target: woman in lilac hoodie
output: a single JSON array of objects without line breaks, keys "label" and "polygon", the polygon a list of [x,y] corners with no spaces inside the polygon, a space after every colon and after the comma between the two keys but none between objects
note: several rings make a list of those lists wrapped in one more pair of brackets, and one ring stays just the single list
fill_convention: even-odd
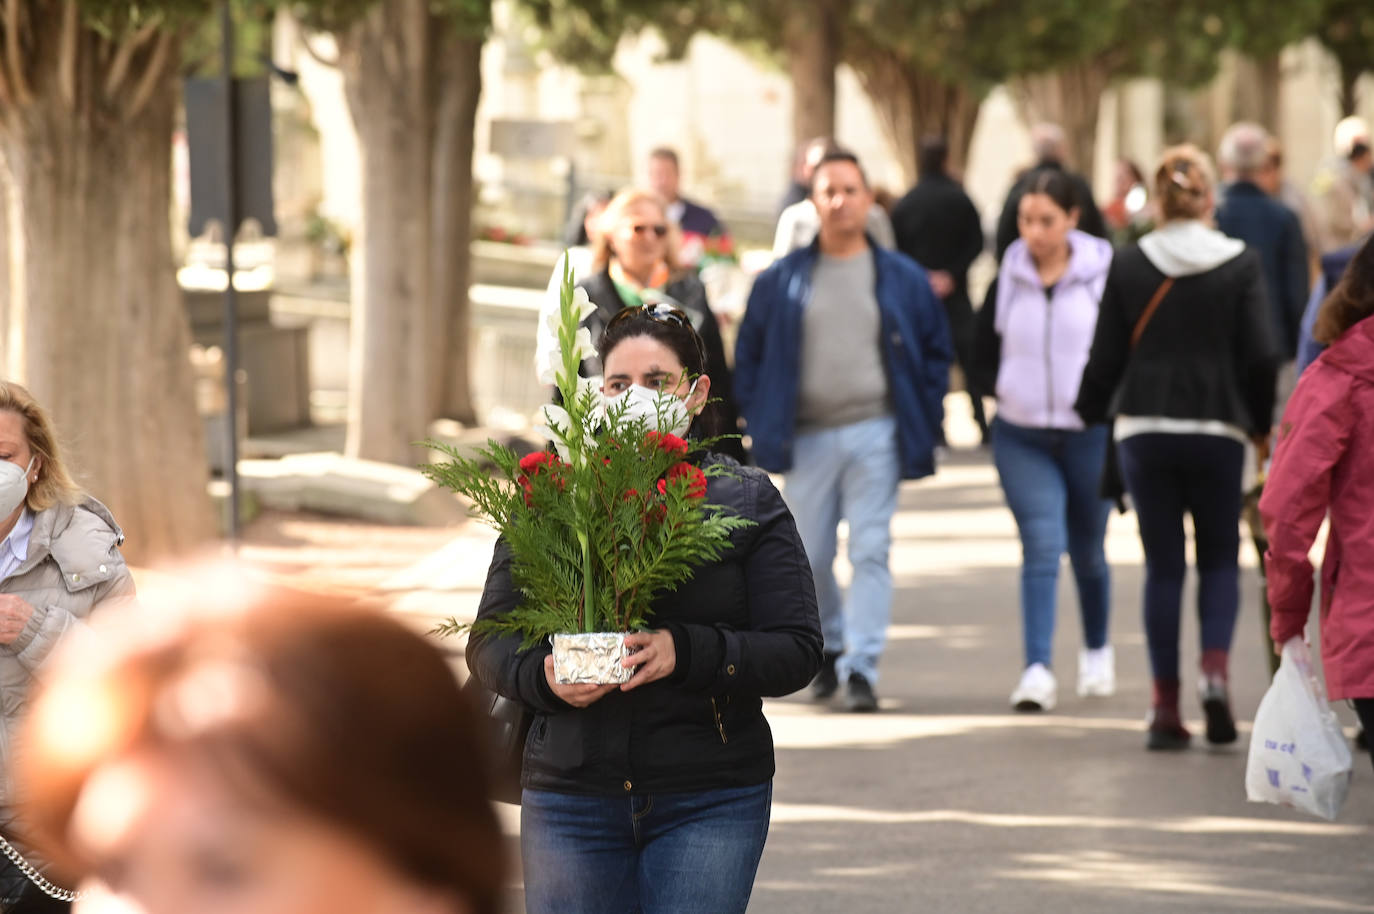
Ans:
[{"label": "woman in lilac hoodie", "polygon": [[1018,525],[1023,551],[1021,594],[1025,661],[1023,673],[1010,701],[1020,711],[1050,711],[1057,703],[1057,681],[1051,670],[1058,573],[1063,554],[1068,552],[1078,590],[1084,645],[1079,656],[1077,692],[1081,696],[1108,696],[1115,691],[1114,658],[1108,639],[1110,580],[1103,543],[1111,503],[1100,496],[1098,484],[1108,441],[1104,425],[1086,426],[1073,409],[1112,256],[1110,243],[1076,230],[1079,205],[1073,185],[1061,170],[1045,169],[1030,176],[1018,209],[1019,239],[1010,246],[980,314],[977,359],[987,389],[995,390],[999,409],[991,428],[994,459],[1007,502]]}]

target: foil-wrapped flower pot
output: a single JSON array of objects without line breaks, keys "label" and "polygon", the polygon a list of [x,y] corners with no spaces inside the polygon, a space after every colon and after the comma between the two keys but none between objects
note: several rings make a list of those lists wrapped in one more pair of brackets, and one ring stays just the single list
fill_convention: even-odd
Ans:
[{"label": "foil-wrapped flower pot", "polygon": [[621,661],[631,653],[624,643],[626,633],[607,633],[555,634],[552,639],[555,679],[559,684],[624,684],[634,675],[634,669],[622,666]]}]

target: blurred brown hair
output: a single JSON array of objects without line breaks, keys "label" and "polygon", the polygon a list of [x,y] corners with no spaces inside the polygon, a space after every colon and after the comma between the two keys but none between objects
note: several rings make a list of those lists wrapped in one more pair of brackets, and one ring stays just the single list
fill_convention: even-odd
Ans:
[{"label": "blurred brown hair", "polygon": [[1316,341],[1327,344],[1335,343],[1350,327],[1374,313],[1374,236],[1370,236],[1349,263],[1340,280],[1320,306],[1313,329],[1313,337]]},{"label": "blurred brown hair", "polygon": [[41,511],[59,504],[80,504],[84,496],[81,489],[71,477],[63,462],[55,431],[46,412],[26,388],[16,383],[0,380],[0,409],[16,413],[22,420],[24,433],[30,448],[40,459],[37,481],[29,487],[25,503],[33,512]]},{"label": "blurred brown hair", "polygon": [[1214,172],[1210,158],[1193,144],[1183,144],[1165,149],[1155,171],[1154,182],[1155,197],[1160,203],[1163,221],[1182,219],[1201,219],[1208,216],[1210,193],[1214,185]]},{"label": "blurred brown hair", "polygon": [[[294,809],[352,835],[413,881],[461,900],[477,914],[497,914],[504,870],[503,837],[488,797],[485,747],[479,743],[478,720],[438,650],[396,620],[331,598],[278,591],[241,613],[196,619],[156,642],[129,643],[97,663],[60,667],[33,707],[17,774],[34,834],[64,869],[82,873],[92,865],[69,840],[71,817],[86,782],[107,763],[134,751],[150,749],[205,763],[246,803],[265,801]],[[83,728],[81,710],[98,712],[100,726]],[[242,686],[217,690],[208,702],[198,685]]]}]

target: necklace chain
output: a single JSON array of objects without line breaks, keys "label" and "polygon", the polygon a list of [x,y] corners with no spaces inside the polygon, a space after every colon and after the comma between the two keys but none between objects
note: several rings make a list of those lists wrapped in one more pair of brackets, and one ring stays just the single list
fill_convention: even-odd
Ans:
[{"label": "necklace chain", "polygon": [[8,859],[14,863],[27,878],[45,894],[58,900],[68,902],[80,899],[86,893],[64,889],[56,885],[43,876],[35,867],[26,860],[18,850],[4,837],[0,836],[0,849]]}]

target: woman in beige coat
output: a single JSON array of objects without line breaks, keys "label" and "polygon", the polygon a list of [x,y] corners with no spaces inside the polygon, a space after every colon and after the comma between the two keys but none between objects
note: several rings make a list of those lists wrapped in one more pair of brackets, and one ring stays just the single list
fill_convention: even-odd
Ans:
[{"label": "woman in beige coat", "polygon": [[[49,417],[24,387],[0,380],[0,716],[0,833],[24,853],[22,826],[14,825],[10,810],[14,799],[9,781],[14,752],[13,739],[39,670],[65,635],[84,620],[96,605],[115,598],[133,597],[133,580],[118,550],[124,536],[104,505],[81,492],[62,463]],[[0,910],[61,911],[63,906],[42,906],[47,901],[12,860],[0,857]]]}]

